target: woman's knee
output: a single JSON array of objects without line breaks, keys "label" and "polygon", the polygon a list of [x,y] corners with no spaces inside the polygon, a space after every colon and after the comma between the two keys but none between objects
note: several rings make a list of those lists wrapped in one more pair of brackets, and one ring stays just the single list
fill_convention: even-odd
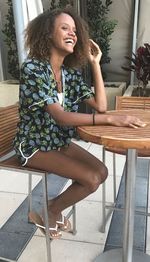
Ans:
[{"label": "woman's knee", "polygon": [[108,173],[108,168],[104,165],[103,165],[100,172],[101,172],[101,176],[100,174],[101,178],[101,183],[102,183],[107,179]]},{"label": "woman's knee", "polygon": [[101,184],[105,181],[108,175],[108,170],[106,166],[102,165],[103,166],[99,169],[101,170],[97,170],[93,172],[92,173],[89,177],[88,185],[90,192],[91,193],[95,192],[98,188],[100,185]]}]

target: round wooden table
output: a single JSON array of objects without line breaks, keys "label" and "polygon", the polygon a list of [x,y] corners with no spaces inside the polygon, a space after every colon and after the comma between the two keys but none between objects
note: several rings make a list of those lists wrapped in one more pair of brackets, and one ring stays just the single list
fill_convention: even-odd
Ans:
[{"label": "round wooden table", "polygon": [[124,115],[122,114],[132,115],[136,116],[147,123],[147,126],[143,128],[119,127],[107,125],[93,126],[81,126],[77,128],[78,134],[83,140],[103,145],[107,147],[113,147],[118,148],[127,149],[127,162],[127,173],[125,185],[125,207],[124,218],[123,249],[113,249],[105,252],[101,254],[96,258],[95,262],[150,262],[150,256],[146,254],[139,251],[133,250],[134,219],[135,199],[135,184],[136,172],[137,154],[137,150],[150,150],[150,111],[146,110],[136,110],[117,110],[108,112],[105,114],[109,114]]}]

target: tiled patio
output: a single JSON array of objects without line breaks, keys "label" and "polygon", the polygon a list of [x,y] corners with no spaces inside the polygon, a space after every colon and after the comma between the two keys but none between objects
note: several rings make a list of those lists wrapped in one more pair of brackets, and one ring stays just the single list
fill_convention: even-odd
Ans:
[{"label": "tiled patio", "polygon": [[[59,240],[54,240],[52,243],[52,256],[54,262],[93,262],[99,253],[103,252],[109,226],[108,222],[106,233],[100,233],[101,218],[101,186],[98,190],[87,198],[77,204],[77,233],[75,236],[68,233],[63,233],[63,237]],[[27,175],[14,173],[10,175],[9,171],[4,171],[0,170],[1,183],[0,184],[0,224],[3,225],[27,196]],[[35,234],[19,258],[18,262],[46,262],[46,251],[45,238],[38,229]],[[111,162],[112,154],[107,152],[107,164],[109,171],[109,176],[107,180],[107,202],[111,201],[112,197],[112,160]],[[102,147],[91,143],[87,143],[83,141],[77,141],[79,144],[97,157],[101,159],[102,151]],[[119,187],[120,178],[122,174],[125,160],[125,157],[117,155],[117,182]],[[147,253],[150,254],[150,219],[148,219],[147,248]],[[39,178],[34,177],[34,187],[39,182]]]}]

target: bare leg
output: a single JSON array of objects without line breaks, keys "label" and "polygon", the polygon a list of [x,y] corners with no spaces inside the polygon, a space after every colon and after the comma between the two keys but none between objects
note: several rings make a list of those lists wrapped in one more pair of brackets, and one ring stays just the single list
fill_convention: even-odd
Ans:
[{"label": "bare leg", "polygon": [[39,151],[28,161],[28,166],[48,171],[49,172],[55,173],[58,175],[72,179],[75,181],[73,184],[68,187],[68,189],[54,199],[51,203],[51,207],[49,213],[50,213],[51,221],[50,223],[54,225],[60,217],[62,211],[68,207],[83,199],[96,190],[102,182],[106,179],[107,175],[107,169],[102,162],[88,152],[82,148],[72,143],[68,148],[64,148],[60,151],[55,151],[55,150],[47,152],[43,152]]}]

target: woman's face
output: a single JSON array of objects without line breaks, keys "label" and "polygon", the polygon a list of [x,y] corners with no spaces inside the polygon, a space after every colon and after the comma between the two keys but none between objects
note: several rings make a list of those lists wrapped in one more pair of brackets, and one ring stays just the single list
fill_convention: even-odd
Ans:
[{"label": "woman's face", "polygon": [[76,46],[77,39],[76,32],[76,28],[75,23],[73,19],[70,15],[63,13],[56,18],[54,25],[54,29],[52,35],[52,45],[51,52],[56,52],[64,56],[73,53],[74,49],[75,44]]}]

